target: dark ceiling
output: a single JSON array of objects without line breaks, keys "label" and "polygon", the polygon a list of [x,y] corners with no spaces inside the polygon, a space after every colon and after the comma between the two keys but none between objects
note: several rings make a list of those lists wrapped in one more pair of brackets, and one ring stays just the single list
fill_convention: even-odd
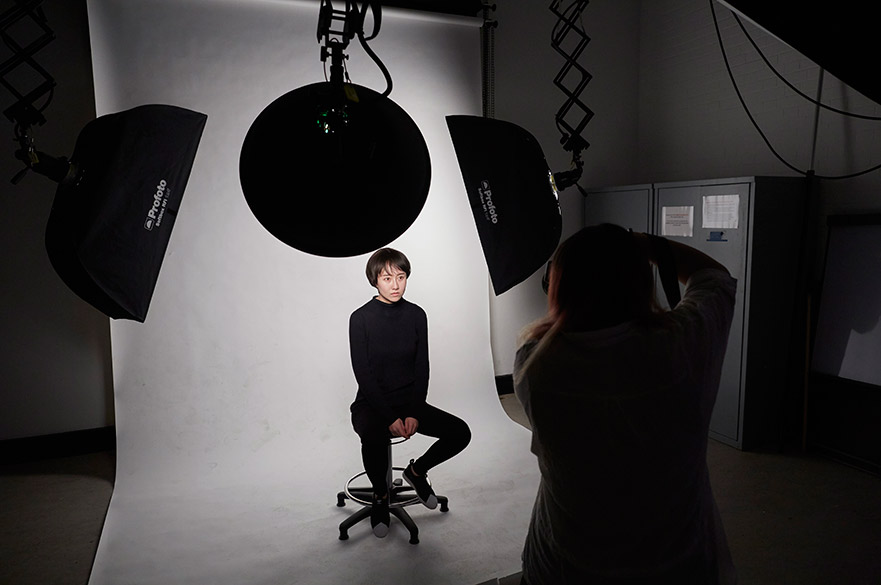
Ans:
[{"label": "dark ceiling", "polygon": [[383,0],[379,3],[383,6],[395,7],[457,15],[466,16],[476,16],[481,12],[483,4],[480,0]]},{"label": "dark ceiling", "polygon": [[861,0],[838,0],[830,4],[810,3],[793,0],[779,1],[757,0],[723,0],[722,4],[727,4],[789,45],[845,83],[877,103],[881,103],[881,79],[877,71],[878,38],[879,26],[875,12],[878,4]]}]

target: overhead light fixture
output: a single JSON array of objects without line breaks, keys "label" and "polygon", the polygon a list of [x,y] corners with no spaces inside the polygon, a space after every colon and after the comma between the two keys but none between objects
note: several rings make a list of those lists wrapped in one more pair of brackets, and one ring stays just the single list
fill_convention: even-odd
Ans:
[{"label": "overhead light fixture", "polygon": [[[321,61],[331,60],[331,80],[300,87],[277,98],[258,115],[248,131],[241,150],[239,174],[243,193],[252,213],[265,229],[280,241],[303,252],[326,257],[354,256],[372,251],[399,237],[416,220],[427,198],[431,169],[427,145],[417,125],[402,108],[387,97],[392,87],[390,74],[366,43],[378,34],[382,11],[377,3],[363,2],[360,10],[354,2],[347,0],[343,11],[334,10],[331,0],[322,0],[319,14],[318,41],[322,42]],[[355,35],[386,76],[387,86],[384,94],[350,82],[343,66],[346,46]],[[375,27],[369,36],[363,30],[369,8]]]},{"label": "overhead light fixture", "polygon": [[[3,112],[13,124],[19,147],[15,155],[25,166],[12,180],[16,184],[31,170],[58,183],[46,230],[46,247],[50,262],[59,276],[74,293],[109,317],[144,322],[207,117],[206,115],[170,105],[153,104],[99,117],[81,129],[71,158],[51,156],[37,149],[31,128],[47,122],[42,113],[49,104],[56,84],[51,75],[36,63],[34,55],[55,38],[40,7],[41,0],[17,0],[16,5],[0,14],[0,36],[13,55],[0,65],[0,82],[17,100]],[[22,91],[6,76],[19,67],[26,67],[41,80],[34,88]],[[39,34],[20,45],[8,30],[22,20],[30,23]]]}]

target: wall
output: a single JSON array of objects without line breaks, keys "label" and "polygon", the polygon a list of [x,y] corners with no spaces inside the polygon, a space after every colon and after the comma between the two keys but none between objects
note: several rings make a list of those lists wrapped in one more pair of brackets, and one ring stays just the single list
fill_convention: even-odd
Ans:
[{"label": "wall", "polygon": [[[717,36],[710,2],[703,0],[657,0],[616,2],[595,0],[586,7],[582,24],[592,40],[580,60],[594,77],[581,97],[596,114],[583,135],[592,145],[584,153],[585,171],[580,185],[589,188],[656,182],[757,175],[798,175],[773,154],[747,116],[728,75]],[[815,107],[792,91],[773,75],[746,39],[727,8],[714,4],[729,61],[746,103],[771,145],[786,162],[802,172],[813,168],[818,177],[847,175],[880,163],[881,123],[849,119],[824,111],[820,114],[815,150],[813,142]],[[567,165],[553,125],[553,114],[564,98],[551,81],[563,62],[549,47],[550,32],[556,20],[546,4],[509,1],[498,4],[496,116],[522,125],[537,136],[554,171]],[[825,217],[830,214],[881,209],[881,172],[846,180],[818,180],[817,214],[805,239],[814,276],[821,274],[822,255],[825,239]],[[539,274],[521,286],[492,300],[495,373],[510,373],[517,330],[543,313],[545,300],[539,289]],[[746,28],[776,68],[805,94],[817,95],[820,68],[789,47],[747,22]],[[881,108],[826,73],[822,92],[824,104],[877,117]],[[564,236],[577,226],[581,197],[573,188],[562,193],[561,202],[566,220]],[[529,45],[527,55],[518,49]]]},{"label": "wall", "polygon": [[[639,37],[639,2],[635,0],[620,0],[614,2],[596,1],[589,4],[583,15],[583,26],[591,40],[579,60],[593,77],[581,98],[595,114],[586,127],[582,137],[591,144],[582,154],[584,165],[581,185],[606,185],[629,182],[635,171],[636,158]],[[548,8],[549,2],[526,2],[502,0],[494,16],[499,22],[496,34],[496,118],[516,123],[532,133],[541,144],[551,170],[555,172],[569,170],[572,156],[560,144],[561,135],[555,124],[555,115],[566,100],[565,94],[553,84],[553,80],[566,61],[551,45],[551,33],[559,18]],[[525,282],[497,297],[490,292],[494,367],[497,376],[511,373],[518,334],[525,325],[544,314],[547,299],[541,288],[542,268]],[[564,238],[581,227],[582,196],[574,186],[560,193]],[[580,115],[566,118],[574,126],[581,119]],[[568,87],[578,76],[566,79]],[[563,1],[562,9],[571,4]]]},{"label": "wall", "polygon": [[[773,74],[744,35],[728,9],[713,4],[733,76],[754,119],[779,157],[773,154],[743,109],[727,72],[713,20],[711,3],[701,0],[670,0],[642,2],[639,89],[639,162],[632,183],[752,175],[795,175],[813,168],[818,178],[848,175],[881,163],[881,122],[856,120],[823,110],[819,115],[816,144],[813,139],[816,108],[789,88]],[[814,225],[817,234],[805,244],[822,247],[826,214],[881,209],[881,171],[846,180],[819,179],[819,213]],[[746,21],[744,26],[778,72],[804,93],[814,98],[818,93],[820,68],[790,47]],[[827,105],[860,114],[881,116],[881,106],[853,91],[826,72],[822,87],[822,101]],[[814,266],[819,267],[822,257],[816,257]]]},{"label": "wall", "polygon": [[[774,156],[752,124],[737,97],[728,74],[714,26],[710,3],[699,0],[671,0],[663,2],[644,2],[641,18],[640,105],[640,152],[638,181],[682,180],[693,177],[747,174],[797,174]],[[772,146],[789,163],[803,172],[811,168],[815,107],[786,86],[770,71],[737,25],[730,10],[715,4],[723,45],[745,102]],[[872,158],[881,143],[881,126],[877,123],[852,121],[825,111],[821,114],[815,166],[818,175],[843,175],[878,162]],[[796,87],[813,98],[817,95],[820,69],[796,51],[748,22],[744,25],[774,67]],[[823,89],[823,103],[855,112],[878,115],[881,107],[849,89],[827,73]],[[865,182],[846,183],[844,189],[859,191]],[[867,180],[874,183],[880,181],[877,174]]]},{"label": "wall", "polygon": [[[0,216],[0,249],[5,251],[0,267],[0,373],[0,440],[97,428],[113,424],[113,407],[110,356],[109,320],[70,291],[51,268],[42,239],[57,185],[47,178],[30,172],[17,186],[8,182],[24,165],[12,156],[19,144],[13,140],[13,124],[4,118],[6,139],[0,142],[0,180],[4,211]],[[44,113],[47,123],[33,129],[37,148],[53,156],[70,156],[80,129],[95,116],[85,5],[85,1],[49,0],[43,2],[44,13],[57,38],[33,57],[57,82],[54,98]],[[9,31],[22,46],[33,38],[35,26],[24,20]],[[32,88],[26,67],[7,77],[17,89]],[[12,95],[2,92],[3,110],[15,101]],[[3,2],[4,12],[12,2]],[[4,52],[0,61],[12,55]]]}]

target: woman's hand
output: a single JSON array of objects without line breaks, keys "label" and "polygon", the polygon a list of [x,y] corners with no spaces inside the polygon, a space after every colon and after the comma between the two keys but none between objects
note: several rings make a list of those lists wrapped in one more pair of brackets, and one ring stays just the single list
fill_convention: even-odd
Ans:
[{"label": "woman's hand", "polygon": [[402,437],[408,439],[414,434],[415,434],[418,428],[418,420],[412,417],[407,417],[405,420],[397,419],[389,426],[389,430],[394,437]]},{"label": "woman's hand", "polygon": [[401,437],[410,438],[407,434],[406,428],[404,423],[399,417],[389,426],[389,430],[393,437]]},{"label": "woman's hand", "polygon": [[404,421],[404,426],[407,433],[407,438],[415,434],[417,430],[419,425],[418,420],[412,417],[407,417]]}]

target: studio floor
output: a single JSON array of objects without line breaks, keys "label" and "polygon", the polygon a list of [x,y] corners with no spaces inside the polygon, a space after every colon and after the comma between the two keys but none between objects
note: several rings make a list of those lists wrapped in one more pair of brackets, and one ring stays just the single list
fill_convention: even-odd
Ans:
[{"label": "studio floor", "polygon": [[[875,585],[881,582],[881,478],[827,459],[800,454],[743,452],[710,440],[709,463],[714,488],[742,585],[826,585],[830,584]],[[80,585],[87,584],[113,487],[116,459],[111,451],[0,466],[0,585]],[[517,576],[489,576],[480,585],[517,583]],[[329,535],[336,535],[336,525],[327,526]],[[409,547],[404,540],[387,544]],[[479,585],[474,582],[449,585]]]}]

